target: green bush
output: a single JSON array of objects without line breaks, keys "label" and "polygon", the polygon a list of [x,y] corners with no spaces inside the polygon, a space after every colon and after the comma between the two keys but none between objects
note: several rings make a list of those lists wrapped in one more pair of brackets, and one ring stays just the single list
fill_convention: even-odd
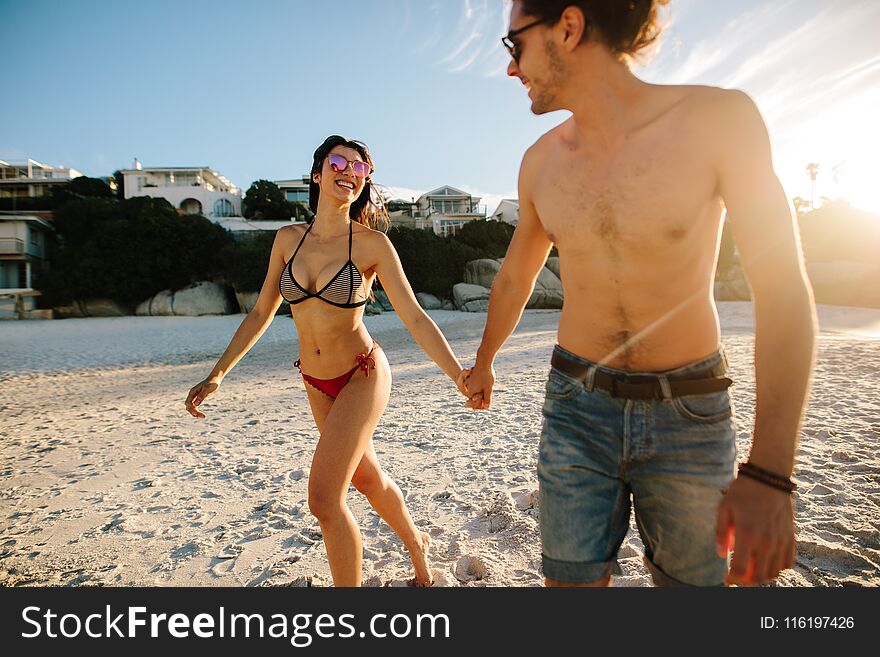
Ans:
[{"label": "green bush", "polygon": [[799,226],[805,257],[807,263],[842,261],[877,263],[880,250],[880,218],[878,214],[855,208],[843,199],[826,199],[821,207],[799,216]]},{"label": "green bush", "polygon": [[200,215],[179,215],[173,206],[163,199],[136,197],[124,201],[108,198],[87,198],[66,203],[57,210],[54,223],[58,240],[58,256],[48,269],[38,275],[35,285],[44,294],[44,304],[63,305],[76,299],[104,297],[133,306],[163,289],[179,289],[199,280],[211,279],[223,273],[222,262],[218,256],[231,241],[229,232]]},{"label": "green bush", "polygon": [[494,220],[477,220],[466,223],[453,239],[462,244],[473,248],[485,254],[481,257],[492,258],[501,258],[505,256],[515,228],[510,223]]},{"label": "green bush", "polygon": [[236,239],[225,247],[220,257],[223,264],[226,281],[238,291],[247,292],[259,291],[265,278],[276,233],[272,231],[255,231]]},{"label": "green bush", "polygon": [[405,273],[414,291],[431,293],[441,298],[450,297],[453,285],[462,281],[465,263],[470,260],[483,257],[482,251],[458,242],[451,238],[445,239],[428,230],[412,229],[401,227],[394,227],[389,230],[388,236],[398,253]]}]

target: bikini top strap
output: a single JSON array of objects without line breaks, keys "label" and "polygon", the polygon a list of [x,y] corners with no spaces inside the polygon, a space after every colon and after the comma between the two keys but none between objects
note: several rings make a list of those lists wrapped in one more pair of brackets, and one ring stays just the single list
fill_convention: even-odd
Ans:
[{"label": "bikini top strap", "polygon": [[350,228],[349,237],[349,261],[351,261],[352,243],[352,226],[353,220],[349,220],[349,230]]},{"label": "bikini top strap", "polygon": [[304,232],[302,237],[291,258],[291,262],[293,261],[299,250],[301,246],[304,241],[305,237],[311,229],[315,222],[313,220],[308,227]]}]

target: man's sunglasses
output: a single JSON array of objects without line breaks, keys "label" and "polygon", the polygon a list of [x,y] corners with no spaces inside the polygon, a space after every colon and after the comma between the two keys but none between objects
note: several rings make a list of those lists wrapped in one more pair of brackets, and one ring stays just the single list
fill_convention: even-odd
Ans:
[{"label": "man's sunglasses", "polygon": [[329,154],[328,156],[331,170],[338,173],[343,172],[351,165],[352,173],[359,178],[365,178],[372,173],[372,167],[366,162],[360,160],[350,161],[338,154]]},{"label": "man's sunglasses", "polygon": [[541,24],[553,22],[551,19],[543,18],[535,21],[515,30],[509,31],[508,34],[501,39],[502,43],[507,49],[514,61],[518,63],[521,53],[518,45],[513,39],[513,38],[531,28]]}]

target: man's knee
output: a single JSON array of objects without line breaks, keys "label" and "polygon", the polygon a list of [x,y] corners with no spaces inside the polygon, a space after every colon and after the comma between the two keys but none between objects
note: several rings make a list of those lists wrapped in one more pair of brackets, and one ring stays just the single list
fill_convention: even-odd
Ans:
[{"label": "man's knee", "polygon": [[570,582],[555,580],[545,576],[545,587],[610,587],[611,577],[610,573],[601,579],[590,582]]}]

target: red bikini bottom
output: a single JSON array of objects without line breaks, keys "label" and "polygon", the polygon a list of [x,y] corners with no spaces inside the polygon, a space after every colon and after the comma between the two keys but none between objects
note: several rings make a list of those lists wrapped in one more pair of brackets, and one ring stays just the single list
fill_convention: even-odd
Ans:
[{"label": "red bikini bottom", "polygon": [[369,377],[369,369],[375,369],[375,361],[372,355],[374,350],[379,345],[374,339],[373,346],[368,354],[358,354],[356,358],[357,364],[356,366],[341,376],[331,379],[321,379],[310,376],[302,372],[300,365],[301,361],[297,359],[294,364],[299,370],[304,380],[327,396],[334,400],[349,381],[358,369],[362,369],[367,377]]}]

